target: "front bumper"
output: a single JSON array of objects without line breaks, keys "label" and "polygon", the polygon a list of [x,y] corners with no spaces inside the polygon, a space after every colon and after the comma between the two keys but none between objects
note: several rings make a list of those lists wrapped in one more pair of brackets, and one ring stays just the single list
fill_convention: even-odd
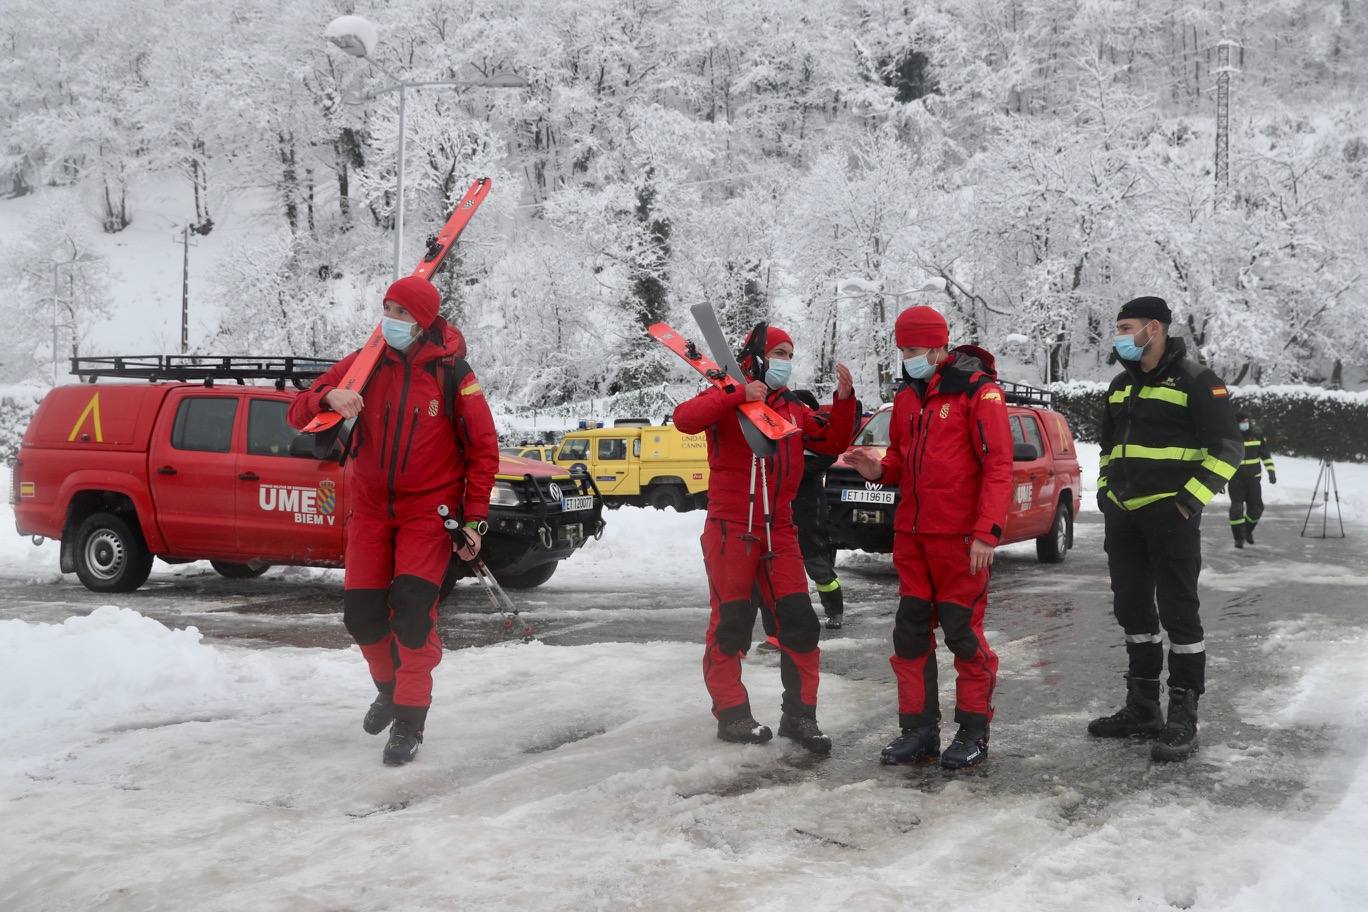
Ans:
[{"label": "front bumper", "polygon": [[[518,574],[543,564],[568,558],[591,538],[600,537],[603,529],[603,500],[591,477],[585,476],[557,479],[536,478],[527,474],[513,484],[522,501],[518,506],[490,506],[489,528],[483,553],[486,561],[492,571]],[[591,508],[568,511],[563,508],[567,499],[573,497],[592,497]],[[550,488],[555,484],[561,493],[558,497]]]}]

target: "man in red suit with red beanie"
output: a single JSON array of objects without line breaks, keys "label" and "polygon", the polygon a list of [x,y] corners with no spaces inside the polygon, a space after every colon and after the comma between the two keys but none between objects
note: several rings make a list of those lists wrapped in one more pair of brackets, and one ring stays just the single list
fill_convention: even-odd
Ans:
[{"label": "man in red suit with red beanie", "polygon": [[432,692],[432,672],[442,656],[436,621],[439,590],[451,560],[452,542],[436,510],[442,503],[459,510],[468,542],[458,553],[467,560],[478,553],[499,458],[496,431],[479,383],[466,360],[463,336],[438,315],[439,293],[427,280],[413,275],[394,282],[384,295],[382,325],[387,347],[362,395],[336,388],[357,356],[355,352],[335,364],[290,406],[289,421],[301,428],[323,409],[357,421],[351,436],[352,465],[346,532],[344,624],[361,649],[378,692],[362,723],[370,735],[391,729],[383,754],[384,763],[397,766],[413,759],[421,743]]},{"label": "man in red suit with red beanie", "polygon": [[[838,382],[830,415],[824,422],[786,388],[795,350],[790,335],[782,330],[760,324],[748,338],[740,364],[752,379],[721,390],[714,386],[675,408],[675,426],[684,434],[707,433],[710,472],[707,522],[701,539],[711,598],[711,617],[705,639],[704,674],[721,740],[742,743],[766,743],[773,733],[753,718],[746,689],[741,681],[741,660],[749,649],[757,610],[753,592],[777,628],[783,698],[779,733],[816,753],[830,752],[831,742],[816,723],[816,705],[819,677],[819,624],[811,602],[791,506],[804,471],[804,449],[838,456],[852,439],[856,417],[851,375],[844,365],[837,365]],[[736,408],[745,401],[764,401],[803,431],[778,442],[775,455],[757,460],[742,433]]]},{"label": "man in red suit with red beanie", "polygon": [[[899,575],[901,596],[894,628],[894,654],[890,660],[897,679],[901,735],[882,751],[881,762],[892,764],[939,758],[943,767],[957,769],[976,765],[986,757],[998,660],[985,639],[983,627],[993,552],[1002,534],[1012,492],[1012,442],[1003,392],[997,384],[993,356],[983,349],[967,345],[950,348],[947,322],[934,308],[919,306],[902,311],[895,324],[895,341],[901,352],[903,388],[895,395],[888,450],[881,460],[867,450],[854,451],[848,460],[867,480],[900,486],[900,502],[895,516],[894,563]],[[935,626],[943,627],[946,646],[953,654],[957,677],[955,718],[961,727],[950,746],[940,753]]]}]

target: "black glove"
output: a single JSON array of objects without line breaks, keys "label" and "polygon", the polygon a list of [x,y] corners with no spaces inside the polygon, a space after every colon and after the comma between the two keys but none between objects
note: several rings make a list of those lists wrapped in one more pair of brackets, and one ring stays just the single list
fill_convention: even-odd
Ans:
[{"label": "black glove", "polygon": [[1276,472],[1270,470],[1269,475],[1269,481],[1271,485],[1277,485],[1277,479]]}]

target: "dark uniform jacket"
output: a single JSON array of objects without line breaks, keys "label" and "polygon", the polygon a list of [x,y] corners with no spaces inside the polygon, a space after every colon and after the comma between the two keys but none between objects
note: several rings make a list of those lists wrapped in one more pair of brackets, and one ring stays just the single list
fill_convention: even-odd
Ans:
[{"label": "dark uniform jacket", "polygon": [[1251,424],[1250,430],[1245,433],[1243,457],[1240,467],[1240,474],[1245,477],[1254,478],[1260,478],[1264,468],[1272,474],[1276,471],[1267,440],[1260,429]]},{"label": "dark uniform jacket", "polygon": [[1104,509],[1114,505],[1130,511],[1170,498],[1193,514],[1203,509],[1234,475],[1243,458],[1244,444],[1225,385],[1212,371],[1187,358],[1184,339],[1169,338],[1166,353],[1153,371],[1145,373],[1138,362],[1122,362],[1126,370],[1111,381],[1102,422],[1099,497]]}]

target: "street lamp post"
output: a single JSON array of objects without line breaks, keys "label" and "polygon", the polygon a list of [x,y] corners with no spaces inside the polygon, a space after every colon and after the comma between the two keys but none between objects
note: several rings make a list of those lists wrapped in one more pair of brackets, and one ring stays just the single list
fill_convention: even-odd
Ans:
[{"label": "street lamp post", "polygon": [[378,41],[378,28],[363,16],[347,15],[335,19],[325,29],[324,36],[340,49],[352,56],[365,60],[389,80],[391,85],[362,94],[350,92],[342,96],[345,103],[358,104],[393,91],[398,91],[398,141],[394,216],[395,228],[392,270],[392,280],[399,279],[404,227],[404,197],[406,130],[406,90],[431,87],[524,88],[529,83],[514,74],[498,74],[489,78],[473,80],[411,81],[401,79],[372,57]]}]

